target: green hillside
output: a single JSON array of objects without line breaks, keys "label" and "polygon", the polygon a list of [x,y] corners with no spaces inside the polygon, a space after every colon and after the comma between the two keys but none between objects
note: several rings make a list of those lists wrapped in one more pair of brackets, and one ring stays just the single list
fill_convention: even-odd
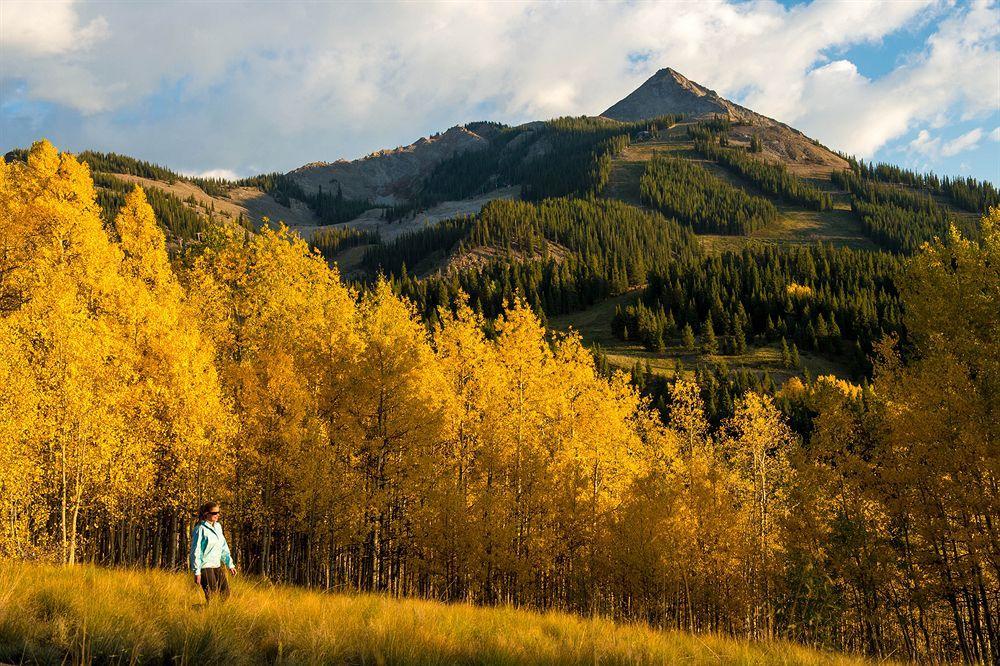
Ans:
[{"label": "green hillside", "polygon": [[[832,374],[861,382],[869,378],[872,347],[888,332],[905,337],[893,299],[893,279],[908,254],[955,223],[966,235],[976,235],[976,218],[997,196],[993,185],[920,175],[885,165],[869,165],[836,155],[786,127],[677,117],[648,123],[616,123],[568,119],[538,127],[504,128],[494,153],[475,159],[482,171],[464,169],[470,157],[444,162],[428,180],[428,187],[443,174],[459,172],[470,178],[456,195],[483,191],[494,184],[522,184],[536,201],[540,195],[556,197],[503,214],[506,204],[488,206],[477,216],[446,227],[420,229],[368,250],[368,271],[385,271],[429,319],[464,295],[487,316],[495,315],[502,303],[519,295],[550,320],[552,328],[578,330],[610,366],[671,378],[698,370],[750,373],[757,388],[779,386],[787,377]],[[618,208],[593,207],[570,225],[587,238],[600,208],[616,219],[591,247],[567,239],[565,232],[533,222],[569,205],[573,196],[591,200],[595,195]],[[658,224],[692,230],[695,243],[684,240],[665,261],[655,236],[627,222],[641,211],[664,216]],[[698,275],[699,293],[687,292],[698,303],[658,303],[655,295],[641,295],[651,273],[666,273],[674,282]],[[640,301],[670,319],[657,324],[658,332],[638,334],[634,318],[628,336],[612,330],[617,310],[635,308]],[[802,285],[820,300],[798,305],[800,319],[773,328],[778,309],[792,307],[784,292]],[[744,287],[714,270],[740,273],[745,282],[774,261],[789,267],[778,280]],[[548,146],[543,158],[527,169],[498,168],[502,164],[523,164],[533,147]],[[802,250],[834,272],[825,277],[801,261]],[[705,342],[707,311],[719,345]],[[690,324],[696,345],[683,344],[683,325]],[[613,245],[628,249],[608,255]]]},{"label": "green hillside", "polygon": [[[835,154],[793,130],[762,117],[731,120],[671,115],[627,124],[605,118],[564,118],[512,127],[496,123],[467,124],[487,140],[487,148],[446,157],[415,181],[407,203],[384,208],[372,221],[356,226],[351,220],[369,207],[366,202],[345,200],[331,183],[327,191],[307,195],[293,175],[268,174],[233,182],[187,178],[162,167],[121,155],[86,152],[81,155],[93,169],[107,220],[113,218],[132,180],[150,190],[150,202],[172,239],[192,241],[217,222],[235,222],[250,228],[264,216],[286,222],[363,287],[384,273],[432,324],[441,307],[450,308],[467,296],[473,308],[491,319],[512,299],[522,298],[557,330],[577,329],[610,366],[670,379],[698,371],[750,373],[757,388],[778,387],[788,378],[833,374],[860,382],[869,378],[872,347],[886,332],[904,336],[896,309],[868,302],[853,288],[862,283],[882,284],[891,299],[892,279],[905,257],[952,224],[975,237],[978,216],[999,199],[992,184],[920,174],[889,165],[871,165]],[[859,261],[844,254],[853,251],[880,256],[848,282],[818,278],[807,265],[784,271],[781,279],[734,297],[722,293],[737,287],[733,281],[711,279],[713,256],[747,279],[767,261],[796,264],[795,252],[820,246],[838,267]],[[416,224],[420,212],[444,201],[486,196],[502,187],[518,187],[524,203],[493,200],[474,215]],[[671,304],[643,291],[652,272],[678,280],[698,274],[704,283],[693,304]],[[761,311],[782,307],[783,291],[800,284],[820,296],[789,329],[773,328]],[[612,331],[617,311],[641,306],[663,318],[652,333],[649,324]],[[693,347],[683,342],[686,324],[697,341]],[[246,200],[246,189],[258,192],[256,207]],[[800,361],[790,364],[781,341]],[[708,327],[721,344],[705,342]],[[864,331],[855,330],[859,317],[865,320]]]}]

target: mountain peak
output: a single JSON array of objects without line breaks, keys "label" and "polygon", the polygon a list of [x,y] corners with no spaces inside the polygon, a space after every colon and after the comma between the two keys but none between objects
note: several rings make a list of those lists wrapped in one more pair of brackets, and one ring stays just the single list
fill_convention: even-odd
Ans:
[{"label": "mountain peak", "polygon": [[691,80],[672,68],[667,67],[657,71],[637,89],[601,114],[605,117],[625,122],[637,121],[669,114],[681,113],[696,118],[723,115],[734,121],[758,124],[764,118],[719,96],[716,92]]},{"label": "mountain peak", "polygon": [[687,86],[688,85],[698,86],[695,83],[673,68],[666,67],[657,71],[650,79],[665,78],[672,78],[679,84]]}]

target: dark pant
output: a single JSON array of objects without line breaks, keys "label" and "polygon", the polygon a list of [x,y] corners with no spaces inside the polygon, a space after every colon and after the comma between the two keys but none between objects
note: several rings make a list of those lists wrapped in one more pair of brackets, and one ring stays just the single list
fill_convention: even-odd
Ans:
[{"label": "dark pant", "polygon": [[226,600],[229,596],[230,592],[225,568],[221,567],[214,568],[203,568],[201,571],[201,585],[204,591],[207,601],[211,601],[213,597],[217,597],[222,601]]}]

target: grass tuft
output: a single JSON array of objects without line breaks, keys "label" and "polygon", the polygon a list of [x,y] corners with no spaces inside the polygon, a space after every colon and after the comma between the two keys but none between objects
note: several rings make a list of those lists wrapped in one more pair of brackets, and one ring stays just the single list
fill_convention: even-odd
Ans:
[{"label": "grass tuft", "polygon": [[757,644],[709,635],[692,635],[557,613],[535,613],[507,607],[487,608],[367,595],[344,596],[279,586],[241,578],[233,580],[233,597],[226,603],[206,606],[189,576],[150,570],[110,570],[87,566],[61,567],[11,562],[0,563],[0,662],[35,664],[93,663],[252,664],[401,664],[440,665],[461,663],[494,664],[860,664],[860,659],[819,652],[784,642]]}]

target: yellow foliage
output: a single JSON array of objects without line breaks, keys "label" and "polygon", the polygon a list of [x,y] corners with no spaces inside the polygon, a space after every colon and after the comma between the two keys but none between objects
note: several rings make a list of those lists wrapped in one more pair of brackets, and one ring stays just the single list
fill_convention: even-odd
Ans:
[{"label": "yellow foliage", "polygon": [[[19,411],[38,416],[19,442],[29,462],[42,471],[35,479],[20,478],[22,494],[55,498],[61,558],[72,563],[76,557],[83,510],[116,521],[126,510],[145,514],[154,491],[155,467],[164,461],[171,434],[185,441],[198,436],[199,426],[212,427],[225,418],[225,410],[219,409],[217,386],[201,381],[213,373],[210,356],[199,365],[190,361],[200,353],[191,322],[182,322],[174,308],[179,306],[179,291],[172,301],[150,291],[150,285],[129,266],[140,260],[133,251],[128,258],[104,233],[87,167],[68,154],[59,154],[47,141],[33,145],[26,164],[4,165],[0,209],[2,243],[13,250],[5,256],[3,326],[8,353],[21,350],[15,370],[30,368],[30,375],[19,378],[29,389],[18,393]],[[151,211],[142,211],[141,193],[133,196],[120,219],[129,239],[139,229],[126,223],[132,213],[146,214],[145,222],[151,222]],[[149,265],[167,266],[162,244],[149,247]],[[32,535],[21,533],[10,540],[21,541]],[[188,387],[186,395],[174,388]]]},{"label": "yellow foliage", "polygon": [[786,286],[786,291],[789,296],[796,300],[808,300],[812,294],[812,289],[806,285],[801,285],[793,282]]},{"label": "yellow foliage", "polygon": [[813,388],[814,393],[824,390],[829,390],[837,392],[850,399],[859,399],[863,389],[858,385],[832,375],[821,375],[816,378]]}]

